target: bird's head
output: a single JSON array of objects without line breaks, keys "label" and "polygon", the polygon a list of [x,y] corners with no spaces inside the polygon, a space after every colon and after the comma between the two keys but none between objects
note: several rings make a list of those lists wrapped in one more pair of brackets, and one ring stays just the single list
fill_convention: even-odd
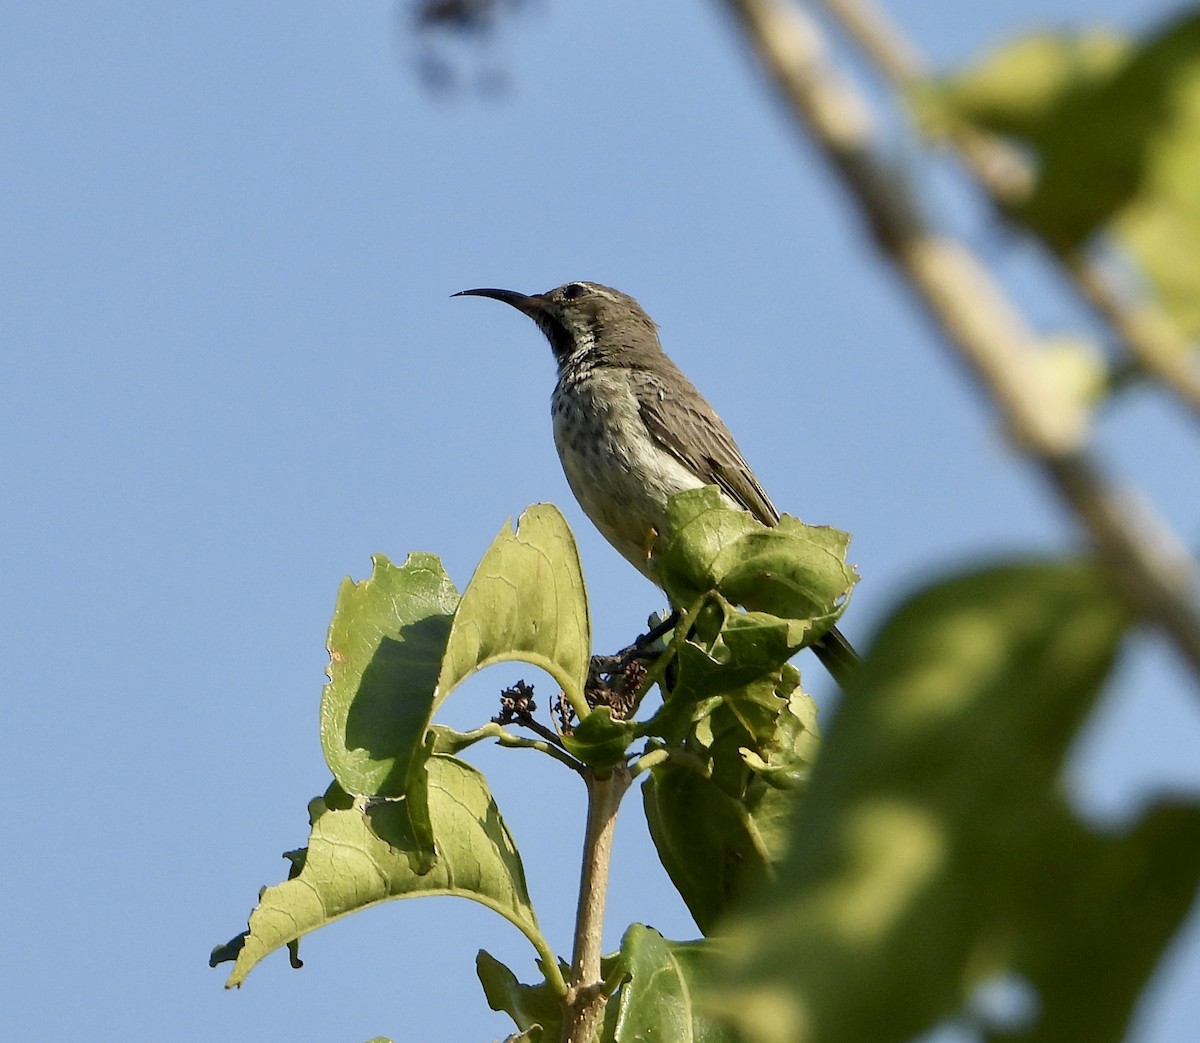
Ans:
[{"label": "bird's head", "polygon": [[528,295],[510,290],[483,288],[462,291],[454,296],[480,296],[502,301],[533,319],[549,340],[560,370],[583,364],[627,363],[631,354],[648,351],[661,352],[655,324],[634,298],[612,288],[592,282],[573,281],[541,294]]}]

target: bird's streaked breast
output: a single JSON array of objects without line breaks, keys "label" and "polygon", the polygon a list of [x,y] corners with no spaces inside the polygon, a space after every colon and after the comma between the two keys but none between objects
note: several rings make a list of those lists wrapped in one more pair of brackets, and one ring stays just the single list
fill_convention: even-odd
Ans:
[{"label": "bird's streaked breast", "polygon": [[552,397],[553,432],[556,446],[569,485],[584,511],[609,542],[642,573],[649,575],[647,555],[670,496],[704,484],[676,458],[661,448],[648,432],[625,370],[604,366],[560,381]]}]

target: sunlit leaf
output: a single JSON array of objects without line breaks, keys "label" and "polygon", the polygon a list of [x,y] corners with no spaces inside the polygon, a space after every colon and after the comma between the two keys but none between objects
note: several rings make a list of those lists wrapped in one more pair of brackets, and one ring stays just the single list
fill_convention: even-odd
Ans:
[{"label": "sunlit leaf", "polygon": [[720,696],[736,715],[754,740],[766,742],[773,736],[778,716],[786,704],[786,697],[776,693],[783,666],[800,647],[804,628],[791,621],[760,613],[729,612],[725,617],[720,631],[706,649],[693,640],[683,642],[679,650],[678,678],[668,697],[669,702],[681,701],[698,704],[713,696]]},{"label": "sunlit leaf", "polygon": [[707,591],[718,591],[728,602],[803,624],[806,642],[821,635],[840,615],[857,577],[845,558],[850,536],[828,527],[810,526],[786,515],[775,528],[763,525],[746,512],[729,507],[713,486],[677,494],[668,504],[670,539],[657,561],[658,574],[673,603],[685,609]]},{"label": "sunlit leaf", "polygon": [[[491,1009],[510,1015],[518,1029],[530,1043],[556,1043],[560,1039],[563,1012],[561,998],[549,982],[532,985],[521,984],[511,970],[484,950],[479,950],[476,961],[476,970]],[[564,966],[560,969],[564,975],[569,974],[569,968]]]},{"label": "sunlit leaf", "polygon": [[386,900],[427,895],[453,895],[477,901],[505,917],[531,938],[540,938],[519,855],[481,774],[461,761],[435,755],[427,762],[428,804],[440,854],[435,866],[423,875],[415,872],[408,852],[415,843],[402,801],[389,801],[368,806],[331,809],[320,797],[311,804],[312,829],[307,848],[294,862],[299,871],[284,883],[264,889],[249,921],[249,929],[227,985],[240,986],[249,972],[265,955],[340,917]]},{"label": "sunlit leaf", "polygon": [[456,611],[437,686],[439,704],[459,683],[475,671],[496,662],[518,660],[543,668],[580,704],[590,658],[590,622],[580,563],[574,538],[560,512],[550,504],[530,506],[520,517],[515,534],[506,523],[481,561]]},{"label": "sunlit leaf", "polygon": [[357,583],[347,579],[342,583],[329,632],[330,678],[322,696],[320,736],[327,763],[341,787],[350,794],[407,797],[403,807],[418,843],[409,851],[415,868],[424,872],[436,856],[426,800],[425,762],[428,755],[427,732],[436,703],[436,681],[458,595],[436,556],[417,553],[397,567],[382,555],[373,556],[373,576]]},{"label": "sunlit leaf", "polygon": [[501,726],[492,721],[469,732],[461,732],[442,725],[434,724],[429,728],[432,738],[432,753],[440,755],[455,756],[478,742],[497,738],[502,732]]}]

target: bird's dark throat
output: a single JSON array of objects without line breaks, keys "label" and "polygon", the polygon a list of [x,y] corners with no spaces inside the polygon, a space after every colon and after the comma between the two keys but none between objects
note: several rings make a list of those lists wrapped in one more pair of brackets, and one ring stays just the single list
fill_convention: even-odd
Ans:
[{"label": "bird's dark throat", "polygon": [[556,362],[561,364],[570,356],[574,347],[574,342],[570,333],[564,325],[554,316],[545,312],[541,312],[535,316],[535,320],[547,338],[552,349]]}]

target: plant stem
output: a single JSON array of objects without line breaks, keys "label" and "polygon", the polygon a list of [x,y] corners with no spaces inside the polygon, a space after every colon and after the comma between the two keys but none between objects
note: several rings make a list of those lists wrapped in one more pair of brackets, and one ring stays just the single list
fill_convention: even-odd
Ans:
[{"label": "plant stem", "polygon": [[565,1043],[589,1043],[597,1038],[603,1020],[606,998],[602,990],[601,961],[603,919],[617,810],[632,780],[627,766],[621,763],[608,770],[603,777],[590,767],[583,772],[588,791],[588,806],[571,973],[562,1038]]},{"label": "plant stem", "polygon": [[646,752],[632,763],[630,770],[631,778],[635,778],[642,773],[661,763],[666,762],[671,756],[670,750],[662,747],[657,747]]},{"label": "plant stem", "polygon": [[496,737],[500,745],[510,748],[522,748],[533,749],[551,756],[572,770],[578,772],[582,772],[583,768],[582,764],[563,750],[559,744],[541,740],[535,740],[513,735],[501,729]]}]

